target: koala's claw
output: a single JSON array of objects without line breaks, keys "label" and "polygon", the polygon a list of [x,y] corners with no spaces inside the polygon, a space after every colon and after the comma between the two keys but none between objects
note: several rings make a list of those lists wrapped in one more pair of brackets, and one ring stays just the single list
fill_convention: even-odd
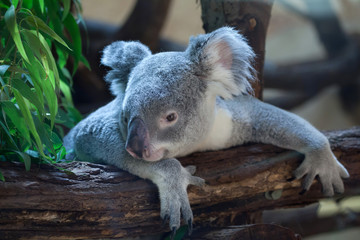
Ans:
[{"label": "koala's claw", "polygon": [[162,227],[166,227],[165,226],[169,218],[169,215],[166,214],[163,218],[162,221]]},{"label": "koala's claw", "polygon": [[189,219],[187,223],[188,223],[188,235],[189,237],[192,233],[193,229],[192,219]]},{"label": "koala's claw", "polygon": [[170,239],[173,240],[176,234],[177,228],[175,227],[173,227],[171,232],[171,236]]},{"label": "koala's claw", "polygon": [[303,190],[299,192],[299,195],[303,195],[308,191],[305,189],[301,189]]},{"label": "koala's claw", "polygon": [[169,225],[171,230],[180,228],[181,219],[181,215],[186,222],[189,226],[189,231],[192,232],[192,224],[193,214],[190,205],[187,193],[187,186],[190,184],[199,186],[203,185],[205,181],[201,178],[192,175],[195,171],[196,168],[193,166],[189,166],[185,168],[180,165],[174,165],[174,171],[171,176],[165,179],[165,181],[161,181],[157,184],[159,189],[161,205],[160,215],[164,225],[169,219]]},{"label": "koala's claw", "polygon": [[[334,193],[344,193],[344,185],[342,179],[350,177],[347,171],[341,163],[337,161],[336,157],[330,152],[330,154],[326,154],[326,151],[320,158],[319,155],[312,156],[308,156],[298,168],[293,172],[294,179],[299,179],[304,178],[302,185],[303,190],[298,194],[302,195],[309,190],[315,178],[319,180],[322,186],[322,191],[325,196],[330,197],[334,195]],[[292,181],[293,177],[287,180]]]},{"label": "koala's claw", "polygon": [[291,182],[297,179],[294,177],[293,177],[286,179],[287,182]]}]

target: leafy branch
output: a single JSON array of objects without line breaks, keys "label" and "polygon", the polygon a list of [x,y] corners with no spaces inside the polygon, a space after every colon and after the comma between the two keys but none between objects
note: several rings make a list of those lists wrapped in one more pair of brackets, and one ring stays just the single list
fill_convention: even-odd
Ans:
[{"label": "leafy branch", "polygon": [[[28,171],[32,161],[54,163],[65,157],[66,151],[62,144],[63,126],[70,128],[76,124],[81,119],[81,115],[74,107],[71,95],[72,77],[76,71],[80,62],[89,67],[88,63],[82,54],[82,45],[78,22],[83,22],[80,14],[81,5],[79,0],[47,0],[0,0],[0,82],[1,86],[0,93],[0,161],[23,161]],[[70,12],[71,4],[75,5],[76,17]],[[71,58],[72,70],[67,69]],[[4,180],[2,176],[0,171],[0,179]]]}]

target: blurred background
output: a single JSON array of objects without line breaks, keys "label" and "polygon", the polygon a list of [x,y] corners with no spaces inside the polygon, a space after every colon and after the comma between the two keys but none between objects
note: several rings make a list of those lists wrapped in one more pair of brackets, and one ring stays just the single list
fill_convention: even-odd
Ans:
[{"label": "blurred background", "polygon": [[[353,47],[351,41],[347,41],[339,53],[334,55],[339,58],[332,61],[327,61],[329,55],[313,22],[308,15],[326,15],[326,7],[320,5],[318,10],[309,13],[303,0],[280,0],[274,2],[266,43],[266,59],[264,100],[297,113],[314,124],[317,128],[327,130],[348,128],[355,125],[359,125],[360,121],[359,54],[357,46]],[[88,31],[91,45],[84,44],[84,51],[90,57],[89,61],[93,62],[93,54],[97,55],[96,60],[98,60],[100,49],[96,49],[97,45],[103,45],[104,39],[117,32],[130,16],[135,5],[136,1],[130,0],[106,0],[100,6],[97,0],[83,0],[83,16],[87,22]],[[191,35],[196,35],[204,32],[202,27],[200,3],[195,0],[172,0],[167,8],[163,23],[159,25],[159,36],[154,37],[161,42],[157,51],[175,50],[181,50],[185,48]],[[303,63],[311,63],[322,60],[323,65],[313,70],[314,72],[336,67],[343,67],[338,61],[346,62],[345,69],[339,69],[339,74],[326,80],[327,75],[325,71],[323,79],[326,83],[322,83],[320,89],[316,88],[317,82],[313,80],[313,86],[299,87],[296,91],[296,84],[289,77],[280,81],[276,78],[284,78],[273,73],[273,65],[291,66]],[[341,39],[343,33],[346,38],[359,39],[360,26],[359,22],[360,4],[359,0],[328,0],[341,25],[341,33],[334,32],[333,34]],[[286,76],[298,75],[299,71],[306,76],[310,70],[304,69],[290,69]],[[103,91],[105,87],[101,79],[90,81]],[[90,106],[80,106],[81,112],[88,112],[94,109]],[[77,99],[79,104],[87,104],[89,99]],[[350,84],[350,90],[340,86],[345,82]],[[92,39],[94,38],[101,43],[96,45]],[[342,75],[340,71],[348,71]],[[278,85],[285,82],[283,87]],[[290,81],[293,86],[288,86]]]},{"label": "blurred background", "polygon": [[[267,33],[264,78],[265,83],[264,96],[265,101],[298,114],[309,121],[318,128],[324,130],[344,129],[360,124],[360,0],[354,0],[276,0],[273,6],[270,24]],[[153,52],[164,51],[177,51],[185,49],[190,36],[203,33],[200,2],[193,0],[172,0],[161,6],[156,6],[161,13],[154,17],[153,29],[146,29],[141,21],[134,24],[139,14],[145,14],[144,9],[134,9],[137,1],[129,0],[107,0],[100,3],[96,0],[82,0],[83,16],[86,21],[87,30],[83,29],[83,34],[88,36],[83,45],[85,55],[89,61],[93,71],[89,72],[85,67],[81,68],[74,81],[74,97],[75,103],[82,113],[87,114],[112,99],[102,78],[106,71],[99,63],[102,47],[115,40],[138,40],[134,37],[141,35]],[[359,239],[360,229],[360,198],[354,197],[350,199],[327,200],[301,209],[266,211],[263,216],[263,221],[287,226],[309,239]]]}]

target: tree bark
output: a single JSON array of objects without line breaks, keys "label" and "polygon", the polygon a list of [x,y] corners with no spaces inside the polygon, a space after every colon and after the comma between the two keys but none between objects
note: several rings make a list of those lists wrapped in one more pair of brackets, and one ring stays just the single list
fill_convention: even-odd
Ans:
[{"label": "tree bark", "polygon": [[253,84],[254,93],[257,98],[262,99],[263,81],[263,72],[265,52],[265,46],[266,34],[271,14],[272,4],[273,6],[273,0],[255,0],[246,1],[236,0],[238,1],[230,0],[221,1],[215,0],[201,0],[203,28],[207,33],[223,26],[231,26],[238,30],[245,36],[256,55],[256,60],[255,69],[257,72],[258,81]]},{"label": "tree bark", "polygon": [[[0,168],[7,182],[0,182],[0,236],[4,239],[64,239],[115,238],[134,236],[147,236],[164,232],[169,229],[161,227],[157,189],[151,182],[143,180],[120,170],[115,167],[81,162],[64,163],[57,166],[70,170],[72,174],[67,174],[52,166],[42,165],[33,165],[31,171],[25,172],[23,164],[0,162]],[[302,206],[312,203],[323,197],[318,183],[314,184],[309,192],[299,196],[301,181],[286,182],[291,177],[291,173],[299,164],[302,158],[300,154],[268,145],[251,144],[221,151],[213,152],[195,153],[190,156],[180,159],[183,165],[196,165],[198,170],[196,175],[206,179],[206,185],[201,188],[192,186],[187,190],[192,207],[196,226],[207,227],[211,226],[220,227],[243,224],[247,221],[248,213],[274,208]],[[351,178],[345,181],[346,191],[343,196],[360,194],[360,127],[347,130],[326,133],[330,140],[334,153],[350,172]]]}]

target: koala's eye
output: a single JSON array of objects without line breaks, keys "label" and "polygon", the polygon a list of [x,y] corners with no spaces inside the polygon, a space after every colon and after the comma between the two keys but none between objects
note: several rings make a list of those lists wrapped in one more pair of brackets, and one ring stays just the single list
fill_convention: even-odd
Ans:
[{"label": "koala's eye", "polygon": [[170,114],[166,116],[166,120],[169,122],[172,122],[176,120],[177,116],[177,114],[175,113],[170,113]]},{"label": "koala's eye", "polygon": [[166,115],[161,116],[159,120],[159,127],[162,129],[167,127],[172,126],[176,123],[178,119],[178,116],[177,112],[173,111],[166,113]]}]

